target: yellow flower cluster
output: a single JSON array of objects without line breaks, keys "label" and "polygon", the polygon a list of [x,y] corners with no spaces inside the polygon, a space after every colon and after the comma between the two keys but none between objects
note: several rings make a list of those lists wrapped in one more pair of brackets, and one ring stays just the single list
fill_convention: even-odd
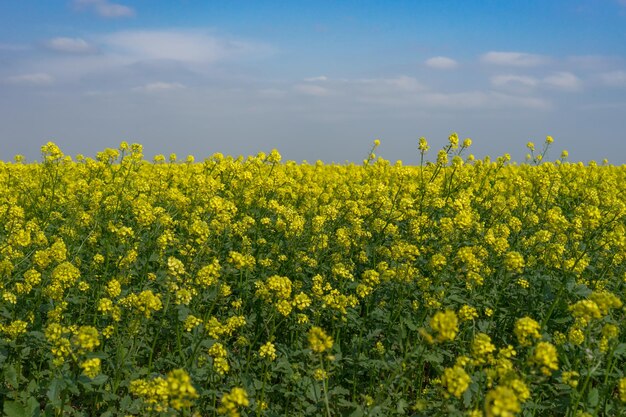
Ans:
[{"label": "yellow flower cluster", "polygon": [[[595,413],[621,408],[626,394],[624,378],[626,243],[626,168],[594,163],[544,162],[545,148],[529,143],[531,165],[510,163],[510,156],[478,159],[462,154],[472,143],[453,133],[442,150],[427,156],[430,146],[424,137],[416,145],[420,166],[390,162],[375,155],[377,141],[363,164],[285,163],[277,151],[239,158],[215,154],[201,161],[161,155],[144,161],[142,146],[123,143],[94,157],[66,157],[53,142],[43,146],[41,163],[0,162],[0,348],[6,395],[21,402],[26,391],[40,403],[57,403],[54,413],[92,408],[130,413],[198,414],[215,412],[236,417],[252,404],[250,413],[352,415],[355,411],[388,415],[408,414],[406,403],[419,414],[510,416],[526,413],[575,416],[579,408]],[[31,390],[29,378],[44,388],[65,380],[64,411],[53,390]]]},{"label": "yellow flower cluster", "polygon": [[312,327],[308,334],[308,339],[310,347],[314,353],[321,353],[327,350],[332,349],[333,345],[333,339],[329,336],[326,333],[322,328],[318,327]]},{"label": "yellow flower cluster", "polygon": [[517,320],[515,324],[514,332],[521,346],[529,346],[532,342],[533,339],[541,339],[541,334],[539,333],[540,327],[539,323],[533,319],[529,317],[524,317]]},{"label": "yellow flower cluster", "polygon": [[144,290],[138,294],[132,293],[119,300],[120,305],[130,309],[142,315],[146,318],[150,318],[153,313],[162,309],[162,304],[160,294],[155,294],[150,290]]},{"label": "yellow flower cluster", "polygon": [[100,374],[101,364],[101,360],[98,358],[92,358],[84,361],[80,364],[81,369],[83,370],[83,374],[90,378],[94,378]]},{"label": "yellow flower cluster", "polygon": [[271,361],[275,360],[276,358],[276,351],[275,347],[273,343],[268,341],[268,342],[261,346],[259,350],[259,355],[264,358],[266,358]]},{"label": "yellow flower cluster", "polygon": [[438,312],[430,319],[430,326],[436,334],[435,339],[439,342],[445,342],[454,340],[459,329],[458,324],[458,319],[454,311],[450,310],[447,310],[443,312]]},{"label": "yellow flower cluster", "polygon": [[460,398],[467,389],[468,389],[471,378],[461,366],[455,365],[454,367],[445,369],[442,378],[442,383],[444,387],[446,387],[448,393],[456,397],[456,398]]},{"label": "yellow flower cluster", "polygon": [[225,347],[220,343],[216,342],[209,348],[208,353],[213,359],[213,369],[220,375],[224,375],[230,370],[230,366],[227,359],[228,353]]},{"label": "yellow flower cluster", "polygon": [[181,369],[177,369],[168,373],[166,377],[157,377],[149,380],[143,379],[139,379],[131,381],[130,386],[130,392],[137,397],[141,398],[147,410],[151,411],[162,412],[167,411],[171,408],[175,410],[180,410],[184,408],[189,407],[198,396],[189,376],[185,370]]},{"label": "yellow flower cluster", "polygon": [[478,365],[492,360],[491,355],[496,349],[492,342],[490,337],[484,333],[478,333],[475,337],[472,343],[472,355]]},{"label": "yellow flower cluster", "polygon": [[227,415],[229,417],[239,417],[240,415],[239,408],[243,407],[247,407],[249,404],[247,393],[243,388],[236,387],[231,389],[229,393],[226,393],[222,396],[221,403],[217,410],[219,414]]},{"label": "yellow flower cluster", "polygon": [[13,320],[10,324],[6,325],[0,324],[0,333],[4,333],[6,338],[9,340],[14,340],[27,331],[28,323],[21,320]]},{"label": "yellow flower cluster", "polygon": [[554,345],[547,342],[539,342],[536,346],[533,354],[532,361],[539,366],[541,370],[544,375],[550,375],[553,371],[558,370],[558,358],[557,351]]}]

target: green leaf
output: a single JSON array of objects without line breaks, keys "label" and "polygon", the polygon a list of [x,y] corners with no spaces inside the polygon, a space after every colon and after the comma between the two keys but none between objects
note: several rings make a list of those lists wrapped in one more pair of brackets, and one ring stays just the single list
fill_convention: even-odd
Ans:
[{"label": "green leaf", "polygon": [[409,330],[413,331],[417,331],[419,328],[410,318],[406,320],[405,319],[405,323]]},{"label": "green leaf", "polygon": [[398,413],[404,414],[405,410],[409,405],[407,401],[403,399],[399,399],[397,403],[397,409]]},{"label": "green leaf", "polygon": [[4,373],[4,378],[7,383],[14,389],[17,389],[19,385],[17,372],[14,366],[13,365],[9,365],[5,368]]},{"label": "green leaf", "polygon": [[61,394],[63,390],[66,386],[65,381],[57,378],[52,381],[49,387],[47,392],[47,396],[51,403],[55,407],[59,407],[62,405],[61,398]]},{"label": "green leaf", "polygon": [[34,397],[30,397],[27,401],[26,410],[27,415],[31,417],[35,417],[40,415],[40,404],[38,400]]},{"label": "green leaf", "polygon": [[588,402],[590,406],[590,407],[595,408],[599,403],[599,393],[597,388],[594,388],[589,391],[588,398]]},{"label": "green leaf", "polygon": [[108,379],[108,376],[103,374],[101,374],[95,377],[96,378],[91,379],[91,384],[96,386],[104,384]]},{"label": "green leaf", "polygon": [[466,390],[463,394],[463,403],[465,407],[469,408],[470,404],[471,406],[472,394],[472,390],[470,389],[466,389]]},{"label": "green leaf", "polygon": [[431,352],[424,355],[424,359],[426,362],[440,364],[443,362],[443,355],[439,352]]},{"label": "green leaf", "polygon": [[363,417],[364,415],[363,409],[358,405],[354,412],[351,413],[349,417]]},{"label": "green leaf", "polygon": [[26,410],[24,406],[15,401],[6,401],[4,404],[3,411],[7,417],[28,417]]},{"label": "green leaf", "polygon": [[626,343],[621,343],[619,344],[618,344],[614,352],[615,355],[622,356],[626,356]]}]

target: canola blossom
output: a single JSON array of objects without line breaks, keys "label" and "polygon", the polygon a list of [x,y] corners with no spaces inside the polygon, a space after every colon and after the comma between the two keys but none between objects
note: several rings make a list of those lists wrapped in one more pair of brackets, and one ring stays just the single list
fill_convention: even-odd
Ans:
[{"label": "canola blossom", "polygon": [[626,165],[568,163],[566,151],[556,162],[546,162],[551,136],[541,146],[530,141],[528,163],[513,164],[508,156],[478,159],[466,153],[473,141],[452,134],[447,145],[429,158],[430,145],[424,137],[415,144],[420,166],[395,165],[373,154],[381,144],[377,139],[362,164],[286,163],[277,150],[239,159],[216,153],[201,161],[160,155],[146,162],[141,145],[122,143],[118,149],[105,149],[94,158],[66,156],[53,142],[43,146],[41,163],[25,163],[22,157],[0,164],[0,401],[7,416],[481,416],[626,416]]}]

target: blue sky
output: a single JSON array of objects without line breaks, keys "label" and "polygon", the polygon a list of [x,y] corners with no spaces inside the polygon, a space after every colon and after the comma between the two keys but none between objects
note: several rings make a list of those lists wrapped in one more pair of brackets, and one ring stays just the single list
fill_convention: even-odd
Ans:
[{"label": "blue sky", "polygon": [[106,147],[115,147],[121,140],[143,143],[147,155],[175,153],[203,158],[215,152],[246,155],[277,148],[287,160],[360,161],[376,137],[383,141],[379,153],[387,159],[417,162],[417,138],[425,135],[434,148],[444,144],[452,131],[474,140],[472,152],[479,156],[509,153],[522,161],[527,141],[542,142],[546,135],[554,136],[553,160],[566,148],[572,160],[608,159],[614,163],[626,163],[626,0],[510,1],[350,1],[38,0],[0,1],[0,159],[8,160],[18,153],[36,159],[41,145],[52,139],[67,153],[92,155]]}]

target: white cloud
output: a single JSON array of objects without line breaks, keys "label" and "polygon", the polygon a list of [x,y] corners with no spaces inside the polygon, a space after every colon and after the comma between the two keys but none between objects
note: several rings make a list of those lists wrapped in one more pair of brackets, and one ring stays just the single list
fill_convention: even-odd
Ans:
[{"label": "white cloud", "polygon": [[132,91],[146,93],[155,93],[168,91],[179,90],[186,88],[183,84],[175,82],[176,83],[159,82],[151,83],[133,88]]},{"label": "white cloud", "polygon": [[496,87],[530,87],[534,87],[538,84],[538,80],[532,77],[508,74],[506,75],[499,75],[495,76],[490,79],[492,85]]},{"label": "white cloud", "polygon": [[0,43],[0,51],[24,51],[30,49],[30,47],[26,45],[20,44],[19,44]]},{"label": "white cloud", "polygon": [[469,92],[451,93],[432,93],[426,94],[422,97],[423,105],[430,107],[435,107],[447,110],[461,109],[468,110],[496,110],[508,108],[523,108],[533,110],[548,110],[552,108],[551,103],[543,99],[535,97],[518,96],[496,92],[468,91]]},{"label": "white cloud", "polygon": [[607,70],[623,64],[624,60],[618,56],[594,55],[576,55],[567,57],[566,62],[567,66],[571,69],[592,70]]},{"label": "white cloud", "polygon": [[[129,90],[135,86],[142,86],[157,80],[176,80],[188,86],[205,81],[207,77],[220,77],[233,81],[245,71],[238,69],[241,62],[263,59],[273,54],[274,50],[270,45],[254,41],[226,38],[201,29],[171,29],[167,30],[139,30],[112,32],[83,38],[60,37],[46,40],[41,46],[53,50],[55,54],[45,53],[35,48],[32,55],[18,56],[12,64],[12,73],[0,72],[0,82],[6,82],[5,78],[12,75],[45,73],[57,83],[90,90],[113,89]],[[50,83],[45,77],[37,81],[41,84]],[[17,78],[12,83],[27,83]]]},{"label": "white cloud", "polygon": [[566,91],[579,91],[582,87],[582,80],[570,72],[557,72],[540,79],[523,75],[518,75],[510,74],[493,76],[490,80],[491,84],[496,88],[518,93],[528,93],[537,87],[547,87],[551,89]]},{"label": "white cloud", "polygon": [[320,82],[327,81],[328,79],[328,77],[321,75],[322,76],[309,77],[304,79],[305,82]]},{"label": "white cloud", "polygon": [[93,52],[97,49],[82,38],[57,37],[49,40],[45,42],[45,45],[48,49],[59,52],[77,54],[89,53]]},{"label": "white cloud", "polygon": [[[405,75],[390,77],[364,79],[330,79],[323,86],[314,84],[304,83],[297,84],[292,87],[292,91],[302,94],[320,97],[333,96],[333,101],[328,103],[341,107],[354,108],[355,104],[379,110],[383,109],[412,110],[420,109],[441,111],[464,110],[494,110],[512,108],[522,108],[532,110],[546,110],[552,108],[552,104],[547,100],[526,94],[522,95],[495,91],[472,91],[450,92],[432,91],[416,79]],[[527,80],[522,76],[518,76],[521,81],[537,85],[540,81],[535,79]]]},{"label": "white cloud", "polygon": [[542,83],[546,85],[551,88],[566,91],[577,91],[581,90],[582,86],[582,81],[575,75],[569,72],[558,72],[543,78]]},{"label": "white cloud", "polygon": [[352,82],[360,86],[359,89],[363,92],[377,94],[395,94],[404,92],[405,93],[412,93],[422,91],[426,88],[413,77],[402,75],[396,77],[386,78],[364,79],[356,80]]},{"label": "white cloud", "polygon": [[49,85],[54,82],[54,78],[50,75],[46,73],[31,73],[27,74],[24,74],[12,76],[6,78],[6,82],[13,84],[36,85]]},{"label": "white cloud", "polygon": [[612,71],[600,74],[599,77],[602,83],[608,86],[617,87],[626,87],[626,71],[621,70]]},{"label": "white cloud", "polygon": [[263,44],[219,38],[203,31],[185,30],[166,30],[146,31],[139,30],[117,32],[102,37],[103,46],[113,53],[128,57],[136,61],[150,59],[174,60],[183,62],[208,63],[224,59],[246,57],[268,54],[272,49]]},{"label": "white cloud", "polygon": [[308,84],[297,84],[293,86],[294,91],[301,94],[319,97],[323,97],[332,95],[333,91],[327,88],[316,85]]},{"label": "white cloud", "polygon": [[425,61],[426,65],[432,68],[439,69],[453,69],[457,67],[459,63],[453,59],[447,57],[441,56],[437,56],[429,59]]},{"label": "white cloud", "polygon": [[258,96],[269,99],[281,99],[287,97],[287,92],[283,90],[275,88],[264,88],[266,89],[261,89],[257,91]]},{"label": "white cloud", "polygon": [[542,65],[548,63],[549,59],[545,56],[519,52],[502,52],[492,51],[486,53],[481,56],[481,61],[487,64],[502,66],[525,67],[533,67]]},{"label": "white cloud", "polygon": [[82,9],[86,8],[92,10],[102,17],[109,18],[131,17],[135,15],[135,11],[130,7],[116,3],[111,2],[107,0],[74,0],[74,4],[77,8]]}]

